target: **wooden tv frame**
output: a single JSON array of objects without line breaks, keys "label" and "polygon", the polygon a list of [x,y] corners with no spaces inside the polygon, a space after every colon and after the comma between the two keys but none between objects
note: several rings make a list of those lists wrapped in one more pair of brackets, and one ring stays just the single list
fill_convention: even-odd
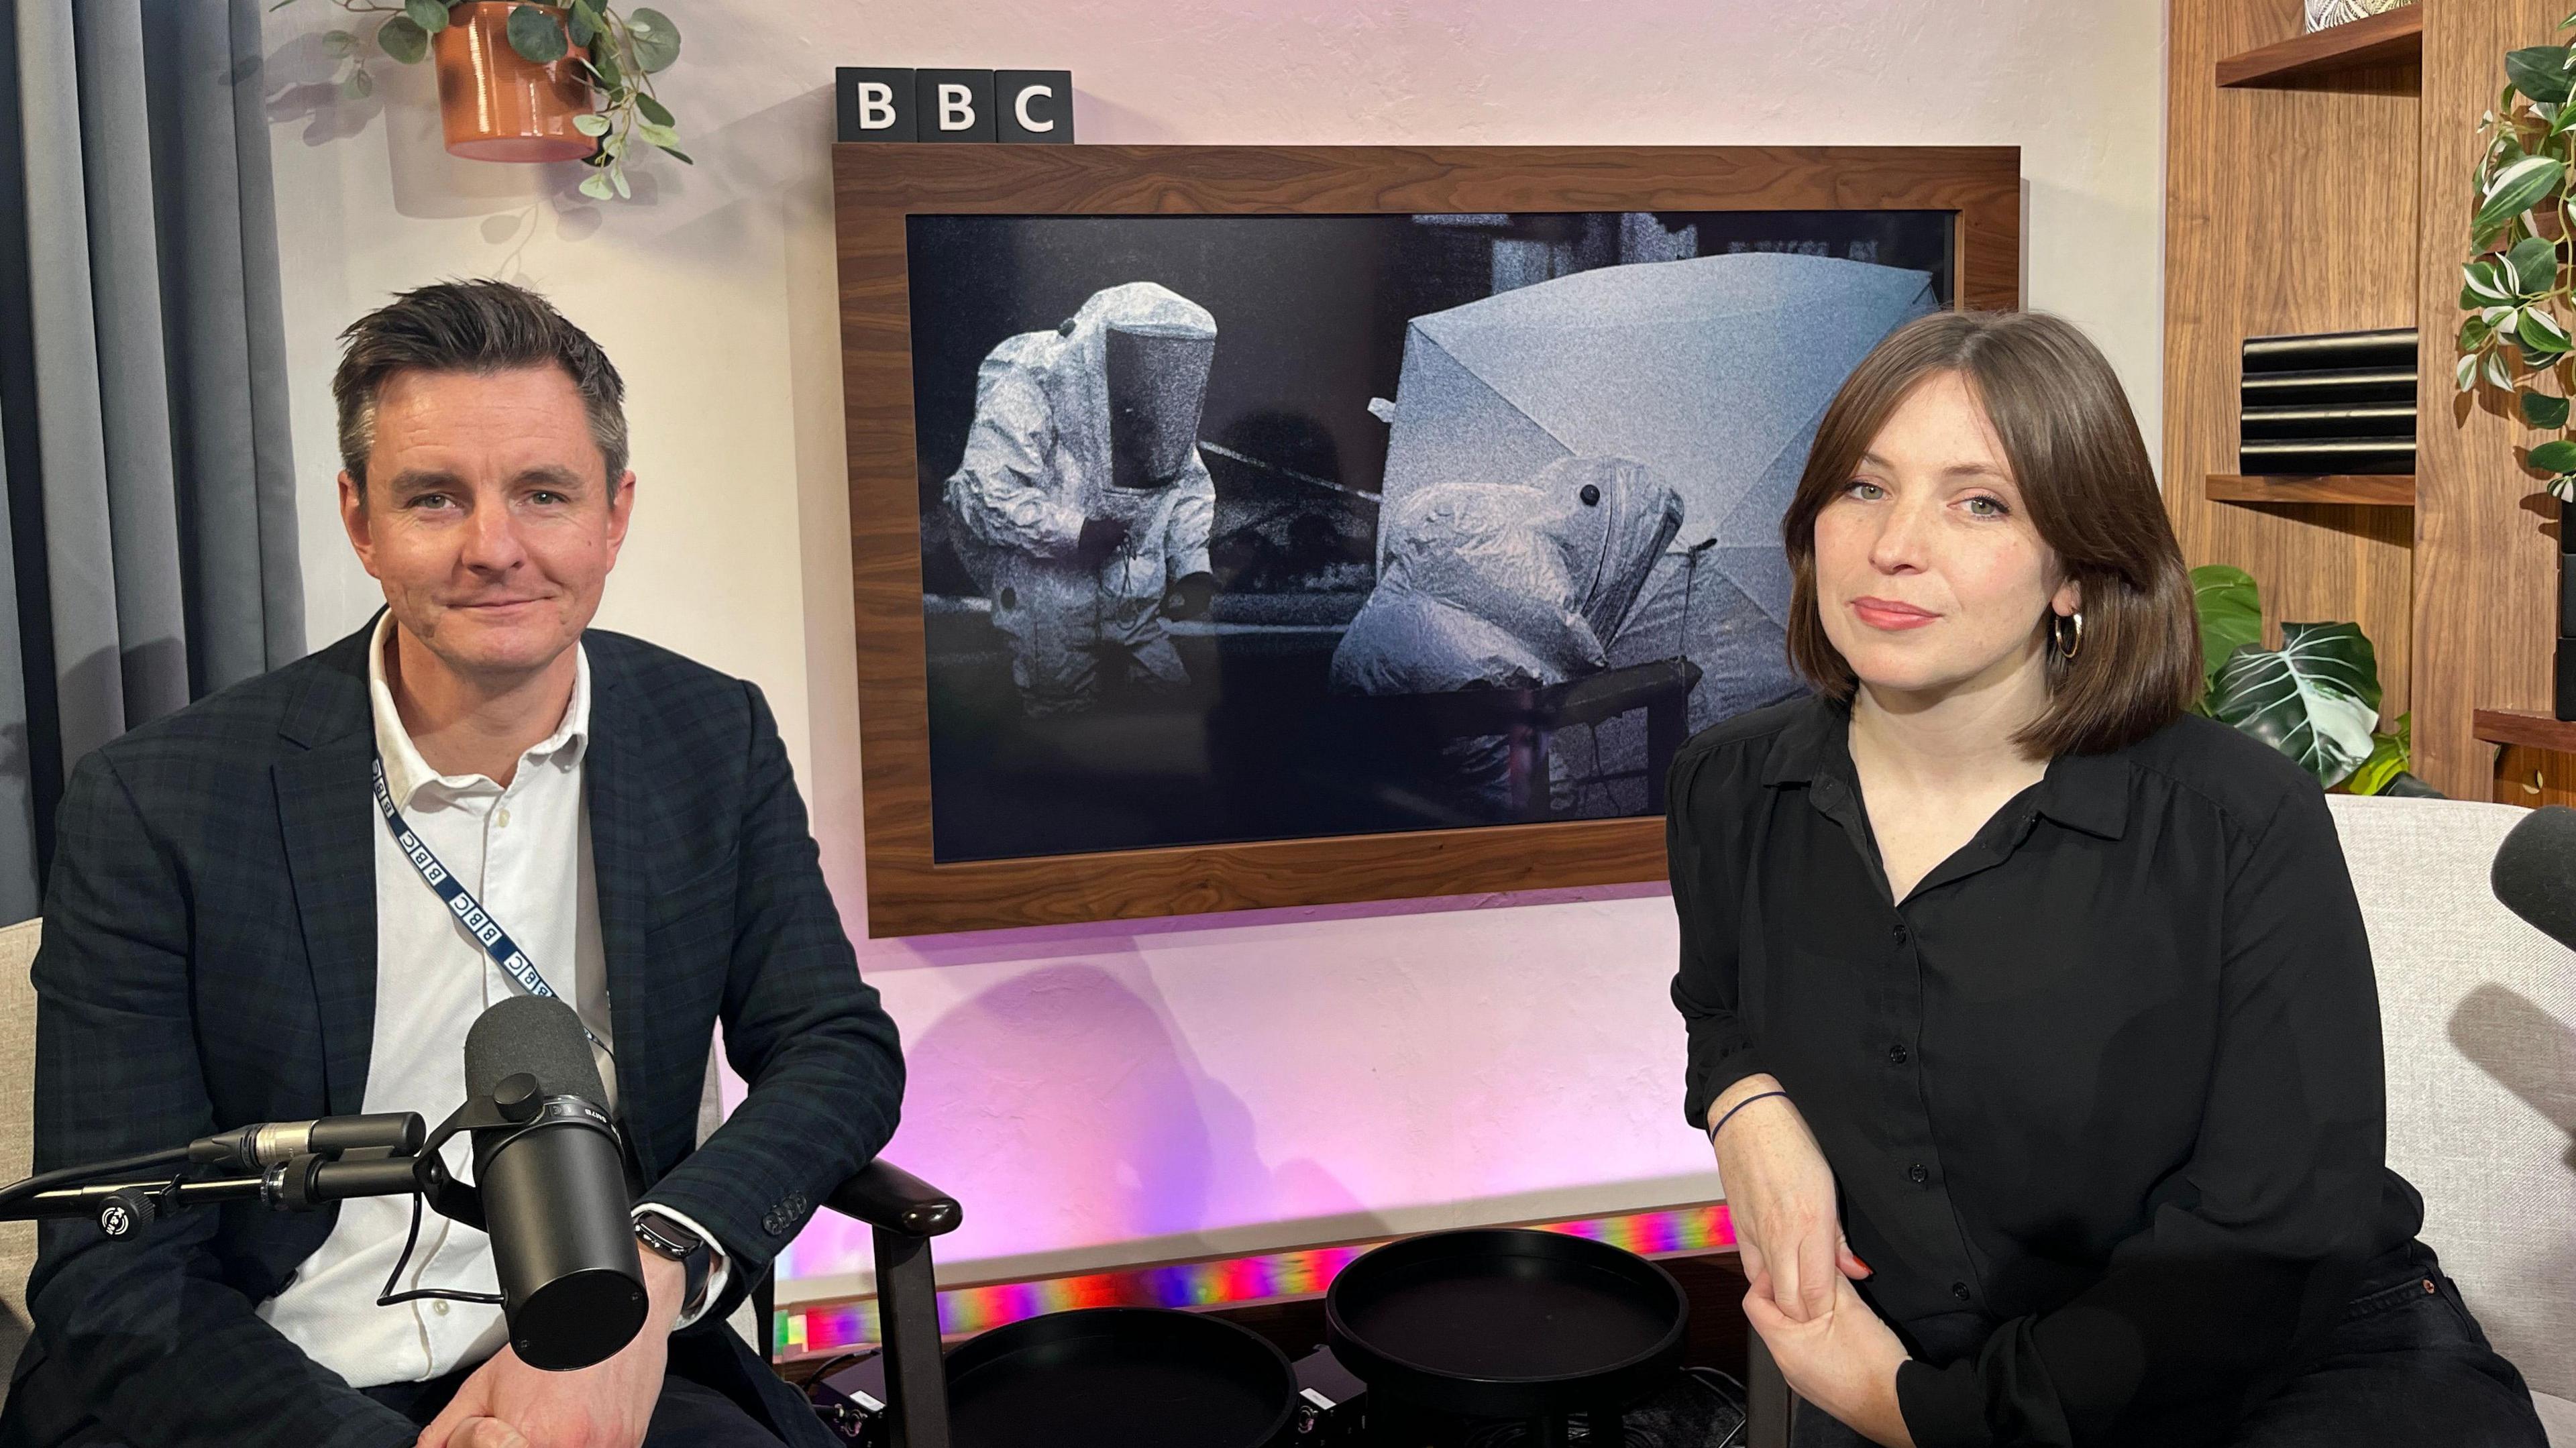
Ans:
[{"label": "wooden tv frame", "polygon": [[1090,215],[1783,210],[1925,210],[1954,212],[1954,295],[1971,310],[2017,307],[2022,270],[2018,147],[1364,147],[840,144],[834,158],[869,931],[879,937],[1277,907],[1642,882],[1665,877],[1663,824],[1656,818],[1548,822],[935,864],[905,218],[918,214]]}]

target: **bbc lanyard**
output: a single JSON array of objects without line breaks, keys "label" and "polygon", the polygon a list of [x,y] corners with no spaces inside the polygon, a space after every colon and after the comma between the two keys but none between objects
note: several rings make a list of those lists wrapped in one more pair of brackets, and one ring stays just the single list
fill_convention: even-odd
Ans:
[{"label": "bbc lanyard", "polygon": [[[443,866],[429,846],[410,829],[392,799],[380,755],[372,762],[374,800],[399,850],[494,962],[532,997],[560,999],[536,966],[468,889]],[[614,1052],[583,1023],[583,1033],[593,1047],[612,1056]]]}]

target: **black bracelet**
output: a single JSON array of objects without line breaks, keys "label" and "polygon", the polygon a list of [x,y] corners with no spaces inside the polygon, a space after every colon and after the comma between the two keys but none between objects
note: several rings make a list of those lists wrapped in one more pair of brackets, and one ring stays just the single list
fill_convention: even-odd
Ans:
[{"label": "black bracelet", "polygon": [[1712,1145],[1718,1134],[1733,1116],[1752,1103],[1770,1097],[1786,1097],[1786,1090],[1770,1090],[1749,1096],[1738,1102],[1720,1117],[1716,1125],[1710,1128],[1708,1135]]}]

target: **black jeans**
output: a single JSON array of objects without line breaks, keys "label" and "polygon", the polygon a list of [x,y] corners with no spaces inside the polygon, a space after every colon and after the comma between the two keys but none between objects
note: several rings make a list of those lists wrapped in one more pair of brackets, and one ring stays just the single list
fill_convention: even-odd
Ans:
[{"label": "black jeans", "polygon": [[[2430,1248],[2416,1241],[2375,1261],[2332,1336],[2327,1356],[2248,1414],[2226,1440],[2227,1448],[2549,1448],[2526,1385],[2516,1367],[2494,1351]],[[1867,1440],[1815,1408],[1800,1403],[1792,1429],[1792,1448],[1866,1448]]]},{"label": "black jeans", "polygon": [[2309,1448],[2313,1445],[2454,1445],[2458,1448],[2547,1448],[2544,1432],[2520,1371],[2495,1351],[2429,1247],[2413,1242],[2349,1304],[2324,1359],[2246,1416],[2230,1448]]}]

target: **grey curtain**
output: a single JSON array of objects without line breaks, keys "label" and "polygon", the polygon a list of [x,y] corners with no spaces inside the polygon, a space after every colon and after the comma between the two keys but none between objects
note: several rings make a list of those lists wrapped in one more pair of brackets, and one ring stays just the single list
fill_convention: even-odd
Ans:
[{"label": "grey curtain", "polygon": [[71,764],[118,733],[301,654],[304,636],[294,517],[274,211],[259,73],[259,0],[0,0],[0,396],[0,559],[12,574],[0,593],[0,922],[36,914],[54,807]]}]

